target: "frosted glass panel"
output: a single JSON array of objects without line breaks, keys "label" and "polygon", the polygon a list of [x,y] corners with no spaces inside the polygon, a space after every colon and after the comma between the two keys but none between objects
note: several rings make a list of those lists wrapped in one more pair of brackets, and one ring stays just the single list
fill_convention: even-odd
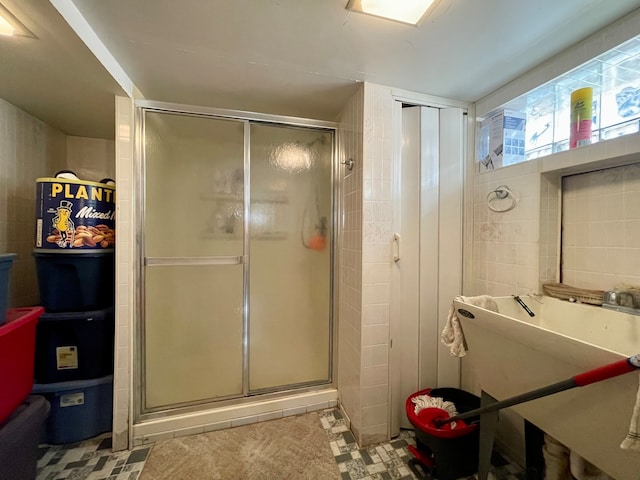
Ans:
[{"label": "frosted glass panel", "polygon": [[243,394],[243,339],[244,265],[207,265],[212,261],[231,256],[240,257],[244,254],[243,228],[244,174],[244,122],[153,112],[146,112],[144,134],[145,206],[144,210],[145,294],[144,352],[145,358],[145,410],[180,404],[194,403]]},{"label": "frosted glass panel", "polygon": [[251,125],[250,264],[249,386],[252,391],[302,383],[329,381],[330,347],[331,184],[331,134],[319,131],[263,125]]},{"label": "frosted glass panel", "polygon": [[146,342],[146,409],[182,403],[188,403],[242,394],[242,341],[243,265],[224,265],[220,266],[155,266],[146,268],[145,336]]},{"label": "frosted glass panel", "polygon": [[145,119],[145,255],[149,257],[169,257],[227,255],[241,255],[243,250],[243,207],[244,123],[235,121],[147,112]]}]

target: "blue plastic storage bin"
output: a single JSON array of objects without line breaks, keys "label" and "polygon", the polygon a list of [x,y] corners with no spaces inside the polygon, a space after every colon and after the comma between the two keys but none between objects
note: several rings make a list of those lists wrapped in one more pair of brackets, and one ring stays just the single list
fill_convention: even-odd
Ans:
[{"label": "blue plastic storage bin", "polygon": [[46,398],[52,407],[45,426],[41,441],[48,444],[62,444],[71,443],[90,438],[112,429],[113,390],[113,375],[87,380],[46,384],[35,384],[32,393]]},{"label": "blue plastic storage bin", "polygon": [[85,312],[47,313],[41,314],[37,327],[35,357],[35,381],[40,384],[93,379],[113,374],[114,324],[114,308]]},{"label": "blue plastic storage bin", "polygon": [[6,322],[7,301],[9,289],[9,272],[12,266],[14,259],[17,255],[13,253],[0,255],[0,325]]},{"label": "blue plastic storage bin", "polygon": [[114,252],[91,252],[87,251],[46,253],[35,251],[34,255],[40,295],[40,303],[47,312],[74,312],[104,309],[113,306],[114,302],[115,260]]}]

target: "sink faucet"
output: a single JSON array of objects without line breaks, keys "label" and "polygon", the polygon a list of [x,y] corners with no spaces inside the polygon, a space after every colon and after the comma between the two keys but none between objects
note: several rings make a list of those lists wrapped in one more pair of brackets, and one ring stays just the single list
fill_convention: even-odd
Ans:
[{"label": "sink faucet", "polygon": [[603,298],[603,307],[619,311],[636,315],[640,315],[640,305],[636,300],[634,294],[630,291],[616,289],[611,291],[605,291]]}]

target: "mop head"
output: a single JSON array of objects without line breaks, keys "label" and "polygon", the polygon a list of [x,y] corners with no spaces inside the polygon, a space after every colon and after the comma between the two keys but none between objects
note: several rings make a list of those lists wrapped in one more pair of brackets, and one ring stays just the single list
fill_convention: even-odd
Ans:
[{"label": "mop head", "polygon": [[436,425],[436,420],[443,420],[458,414],[454,403],[450,401],[446,401],[440,397],[432,397],[428,395],[419,395],[410,399],[414,404],[414,414],[422,421],[424,425],[434,428],[446,430],[450,430],[467,425],[463,421],[455,422],[455,421],[447,423],[441,426]]},{"label": "mop head", "polygon": [[418,395],[410,400],[415,404],[414,411],[416,415],[422,410],[426,408],[436,408],[444,410],[448,413],[450,417],[458,414],[454,403],[450,401],[446,401],[440,397],[432,397],[428,395]]}]

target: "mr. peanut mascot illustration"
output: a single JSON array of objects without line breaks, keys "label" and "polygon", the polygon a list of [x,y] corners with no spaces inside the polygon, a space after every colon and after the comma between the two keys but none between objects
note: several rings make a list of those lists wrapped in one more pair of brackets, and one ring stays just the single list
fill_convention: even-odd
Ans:
[{"label": "mr. peanut mascot illustration", "polygon": [[58,230],[61,238],[56,242],[59,247],[64,248],[68,245],[72,247],[74,242],[75,230],[73,221],[70,219],[71,211],[73,205],[71,201],[62,200],[59,207],[56,208],[56,214],[52,220],[54,228]]}]

